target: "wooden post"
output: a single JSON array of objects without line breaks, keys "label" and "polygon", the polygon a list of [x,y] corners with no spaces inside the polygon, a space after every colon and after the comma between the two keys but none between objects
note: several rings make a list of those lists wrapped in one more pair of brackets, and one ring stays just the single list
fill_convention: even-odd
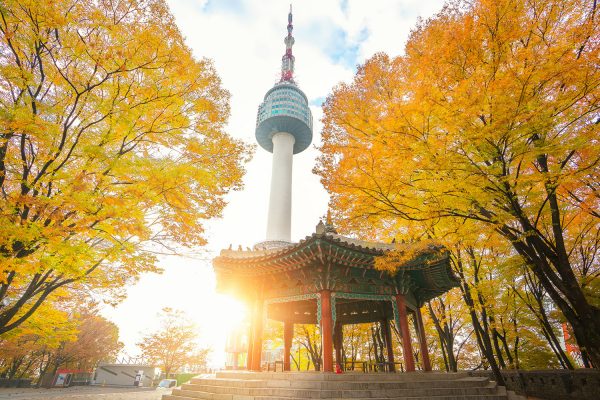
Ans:
[{"label": "wooden post", "polygon": [[261,360],[262,353],[263,313],[263,302],[260,300],[256,300],[255,306],[254,319],[253,343],[252,350],[252,371],[262,371]]},{"label": "wooden post", "polygon": [[405,300],[403,294],[397,294],[396,299],[399,316],[400,324],[400,330],[402,337],[403,355],[405,366],[407,372],[415,372],[415,365],[413,355],[408,322]]},{"label": "wooden post", "polygon": [[332,340],[332,324],[331,301],[331,290],[321,290],[321,329],[323,360],[323,372],[333,372],[333,359],[332,355],[333,351]]},{"label": "wooden post", "polygon": [[391,332],[390,323],[394,320],[384,319],[380,322],[383,330],[385,343],[386,343],[387,353],[387,360],[389,364],[389,372],[395,372],[394,357]]},{"label": "wooden post", "polygon": [[344,364],[342,357],[343,337],[343,325],[338,321],[336,321],[334,329],[334,343],[333,343],[335,350],[335,361],[343,370]]},{"label": "wooden post", "polygon": [[291,361],[290,356],[293,337],[294,325],[291,321],[284,321],[284,328],[283,332],[284,338],[284,353],[283,357],[284,367],[284,371],[291,371]]},{"label": "wooden post", "polygon": [[419,343],[422,362],[423,366],[423,370],[428,372],[432,370],[429,356],[427,342],[421,313],[420,308],[416,308],[415,313]]}]

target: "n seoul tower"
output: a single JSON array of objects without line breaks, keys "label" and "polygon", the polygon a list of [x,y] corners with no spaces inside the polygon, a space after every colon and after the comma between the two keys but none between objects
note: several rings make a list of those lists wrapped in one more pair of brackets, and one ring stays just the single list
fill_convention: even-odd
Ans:
[{"label": "n seoul tower", "polygon": [[281,71],[281,77],[278,83],[265,94],[264,101],[259,105],[256,126],[256,138],[260,146],[273,154],[271,184],[268,215],[266,242],[259,244],[265,247],[275,247],[289,243],[291,239],[292,166],[293,162],[293,155],[301,152],[309,146],[312,140],[312,117],[307,98],[303,91],[298,88],[293,77],[295,58],[292,53],[292,47],[294,43],[292,19],[292,9],[291,4],[288,16],[287,35],[284,40],[286,51],[282,58]]}]

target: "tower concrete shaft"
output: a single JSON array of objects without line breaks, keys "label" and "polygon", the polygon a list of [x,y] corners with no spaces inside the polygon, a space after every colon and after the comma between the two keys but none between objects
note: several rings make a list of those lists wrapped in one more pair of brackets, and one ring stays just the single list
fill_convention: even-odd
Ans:
[{"label": "tower concrete shaft", "polygon": [[295,139],[292,134],[285,132],[280,132],[273,135],[272,139],[273,145],[272,175],[271,182],[266,239],[269,241],[281,241],[290,242],[291,238],[291,216],[292,194],[292,175],[293,151]]}]

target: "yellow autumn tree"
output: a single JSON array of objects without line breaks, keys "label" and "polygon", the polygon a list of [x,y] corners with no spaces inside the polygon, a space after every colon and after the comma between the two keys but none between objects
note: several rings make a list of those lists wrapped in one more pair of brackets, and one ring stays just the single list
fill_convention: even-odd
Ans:
[{"label": "yellow autumn tree", "polygon": [[10,379],[26,377],[36,379],[38,387],[47,375],[53,376],[59,367],[91,371],[98,361],[112,362],[123,345],[119,340],[119,332],[116,325],[100,315],[96,303],[74,301],[75,296],[62,289],[53,293],[36,311],[33,315],[18,327],[0,336],[0,373]]},{"label": "yellow autumn tree", "polygon": [[155,331],[144,336],[141,341],[137,345],[140,349],[143,357],[153,364],[161,368],[167,378],[184,366],[201,366],[206,367],[207,358],[210,350],[207,348],[200,348],[197,343],[197,327],[188,320],[183,312],[166,307],[161,312],[158,316],[161,322],[159,328]]},{"label": "yellow autumn tree", "polygon": [[145,250],[175,243],[191,246],[204,244],[203,221],[221,214],[228,191],[238,189],[250,149],[223,132],[229,113],[229,94],[223,88],[210,59],[194,60],[163,0],[68,1],[40,0],[5,0],[0,6],[0,305],[0,334],[11,330],[30,317],[55,289],[74,282],[83,282],[89,287],[119,291],[144,271],[157,271],[152,254]]},{"label": "yellow autumn tree", "polygon": [[63,344],[77,339],[77,322],[71,316],[69,312],[70,302],[65,301],[68,293],[62,288],[53,292],[45,302],[41,304],[34,314],[16,328],[0,335],[0,374],[10,379],[31,378],[43,375],[54,362],[56,353]]},{"label": "yellow autumn tree", "polygon": [[380,53],[360,67],[353,82],[338,86],[324,104],[323,155],[316,169],[330,193],[338,219],[349,229],[375,230],[401,226],[403,220],[430,225],[470,221],[470,234],[494,231],[517,253],[570,324],[582,352],[596,366],[600,365],[600,312],[597,250],[600,227],[600,118],[600,71],[598,67],[600,38],[597,2],[590,0],[481,0],[453,2],[430,20],[420,23],[410,36],[404,56],[392,58]]}]

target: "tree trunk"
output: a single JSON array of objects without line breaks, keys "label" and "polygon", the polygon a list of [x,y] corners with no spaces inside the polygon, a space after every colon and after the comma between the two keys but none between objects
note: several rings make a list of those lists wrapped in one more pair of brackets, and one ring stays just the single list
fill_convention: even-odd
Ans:
[{"label": "tree trunk", "polygon": [[[437,316],[430,302],[428,302],[428,307],[439,338],[446,371],[451,372],[457,372],[457,363],[454,351],[454,335],[452,331],[450,319],[446,312],[446,306],[441,298],[435,299],[439,305],[440,313],[440,317]],[[443,327],[440,321],[440,319],[444,321]]]},{"label": "tree trunk", "polygon": [[[523,275],[525,279],[527,291],[524,296],[513,286],[514,293],[519,296],[525,305],[534,315],[538,321],[543,335],[546,339],[550,347],[554,352],[562,367],[566,369],[574,369],[574,368],[567,354],[563,351],[562,346],[554,331],[553,327],[549,320],[544,304],[545,291],[537,279],[533,276],[529,270],[525,270]],[[533,302],[529,297],[529,293],[533,298]]]},{"label": "tree trunk", "polygon": [[499,342],[499,335],[495,327],[491,329],[492,337],[492,341],[496,355],[497,358],[501,368],[506,370],[506,364],[503,357]]},{"label": "tree trunk", "polygon": [[[502,386],[505,386],[505,382],[500,371],[493,352],[493,347],[487,327],[487,313],[486,315],[484,304],[481,304],[482,310],[482,316],[483,328],[477,315],[473,297],[471,295],[471,287],[465,278],[462,259],[460,249],[457,249],[455,264],[460,280],[460,287],[463,298],[468,306],[476,337],[479,348],[492,370],[497,383]],[[477,270],[475,270],[475,276],[477,276]]]},{"label": "tree trunk", "polygon": [[[579,283],[571,265],[564,239],[563,225],[556,189],[557,184],[552,180],[548,165],[548,158],[546,154],[539,154],[536,159],[539,171],[548,175],[546,184],[547,202],[552,223],[550,228],[546,234],[533,224],[521,207],[518,196],[514,193],[512,188],[505,182],[507,204],[521,226],[522,232],[518,235],[514,233],[514,229],[506,225],[495,228],[501,235],[508,239],[527,265],[537,278],[555,304],[561,311],[571,326],[575,337],[582,353],[586,355],[594,366],[600,365],[600,309],[588,302]],[[533,137],[534,144],[537,138]]]},{"label": "tree trunk", "polygon": [[299,360],[296,360],[292,353],[290,353],[290,357],[296,367],[296,370],[300,371],[300,369]]},{"label": "tree trunk", "polygon": [[554,331],[554,330],[548,319],[547,315],[543,306],[539,309],[540,313],[540,321],[544,335],[546,339],[550,345],[562,366],[567,369],[573,370],[574,368],[569,358],[562,348],[562,346]]},{"label": "tree trunk", "polygon": [[[574,276],[563,279],[564,287],[564,291],[556,287],[544,273],[544,269],[550,269],[549,265],[541,260],[537,260],[537,264],[530,265],[533,272],[539,280],[556,305],[561,311],[571,326],[576,340],[582,353],[587,355],[593,366],[600,365],[600,310],[587,302]],[[545,268],[540,267],[542,264],[546,264]]]},{"label": "tree trunk", "polygon": [[321,348],[315,343],[313,341],[310,334],[307,329],[303,325],[304,342],[301,344],[306,348],[310,358],[311,359],[316,371],[320,371],[321,361]]}]

